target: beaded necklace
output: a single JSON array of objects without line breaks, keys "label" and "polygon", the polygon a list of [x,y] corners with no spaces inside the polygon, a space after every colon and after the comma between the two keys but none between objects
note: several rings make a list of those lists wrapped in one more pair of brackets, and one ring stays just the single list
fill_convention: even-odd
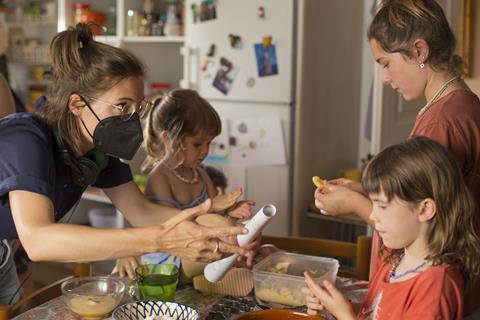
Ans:
[{"label": "beaded necklace", "polygon": [[407,270],[399,274],[396,274],[396,270],[398,266],[403,258],[405,254],[404,252],[398,256],[397,260],[393,265],[389,275],[390,280],[397,280],[411,273],[414,273],[426,265],[427,264],[426,260],[413,268]]},{"label": "beaded necklace", "polygon": [[176,177],[183,182],[187,183],[188,184],[196,184],[198,181],[198,171],[194,168],[192,168],[193,173],[193,177],[190,179],[188,179],[182,176],[174,169],[170,167],[164,162],[162,164]]},{"label": "beaded necklace", "polygon": [[438,99],[449,86],[457,80],[460,78],[457,76],[455,76],[445,82],[435,94],[419,111],[417,116],[419,116]]}]

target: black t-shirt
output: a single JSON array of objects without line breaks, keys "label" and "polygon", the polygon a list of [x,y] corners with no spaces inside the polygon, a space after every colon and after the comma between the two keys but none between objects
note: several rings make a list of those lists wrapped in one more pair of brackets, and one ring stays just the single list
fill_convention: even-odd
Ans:
[{"label": "black t-shirt", "polygon": [[[54,218],[57,222],[65,215],[80,198],[85,189],[74,184],[71,175],[71,169],[61,160],[58,145],[57,147],[53,133],[50,128],[35,115],[30,113],[16,113],[0,119],[0,239],[9,239],[18,238],[12,217],[8,197],[8,193],[13,190],[23,190],[37,193],[47,196],[52,201],[54,208]],[[132,181],[132,176],[129,166],[110,156],[107,167],[102,171],[94,185],[95,187],[104,188],[114,187]]]}]

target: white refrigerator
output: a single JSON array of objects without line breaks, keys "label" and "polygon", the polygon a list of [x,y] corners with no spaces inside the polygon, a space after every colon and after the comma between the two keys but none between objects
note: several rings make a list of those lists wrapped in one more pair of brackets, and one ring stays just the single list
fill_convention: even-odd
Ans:
[{"label": "white refrigerator", "polygon": [[266,203],[273,203],[279,212],[263,233],[273,235],[288,235],[291,231],[291,178],[293,106],[296,63],[294,49],[296,0],[206,0],[186,0],[185,44],[181,51],[184,57],[184,74],[180,87],[195,89],[214,106],[222,118],[223,130],[221,135],[214,140],[208,162],[222,168],[229,181],[229,189],[239,186],[245,187],[245,198],[255,200],[256,204],[254,212]]}]

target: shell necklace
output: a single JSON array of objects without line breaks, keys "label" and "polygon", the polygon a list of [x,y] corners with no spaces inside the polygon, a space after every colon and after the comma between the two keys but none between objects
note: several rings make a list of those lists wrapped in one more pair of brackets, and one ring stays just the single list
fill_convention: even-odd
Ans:
[{"label": "shell necklace", "polygon": [[417,117],[421,115],[427,109],[441,96],[450,85],[459,79],[459,76],[455,76],[445,82],[430,100],[422,107],[418,113]]},{"label": "shell necklace", "polygon": [[397,280],[411,273],[415,273],[416,272],[427,264],[426,260],[411,269],[406,270],[402,273],[396,274],[396,270],[401,261],[405,254],[403,251],[398,257],[396,263],[393,265],[389,275],[391,281],[392,280]]},{"label": "shell necklace", "polygon": [[181,181],[186,183],[189,184],[196,184],[198,181],[198,173],[197,169],[193,168],[192,169],[193,173],[193,177],[190,179],[188,179],[180,175],[175,169],[170,167],[164,162],[162,164],[177,178]]}]

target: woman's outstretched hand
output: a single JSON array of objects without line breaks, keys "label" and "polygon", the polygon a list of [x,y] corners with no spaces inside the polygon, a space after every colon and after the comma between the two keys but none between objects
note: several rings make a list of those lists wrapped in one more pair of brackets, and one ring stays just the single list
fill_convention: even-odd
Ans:
[{"label": "woman's outstretched hand", "polygon": [[363,198],[363,195],[345,185],[341,184],[331,184],[330,182],[327,184],[329,191],[328,193],[324,193],[318,188],[316,189],[314,194],[315,204],[316,207],[321,210],[322,214],[329,215],[340,215],[352,213],[356,212],[356,201],[359,196]]},{"label": "woman's outstretched hand", "polygon": [[220,238],[226,238],[249,232],[243,226],[221,227],[209,227],[198,224],[195,220],[198,216],[205,214],[209,211],[211,204],[211,200],[208,200],[203,203],[195,207],[184,210],[174,217],[162,224],[162,228],[157,237],[157,251],[166,251],[183,259],[194,261],[209,262],[220,259],[223,255],[237,253],[241,255],[248,255],[248,250],[227,242],[221,240]]}]

